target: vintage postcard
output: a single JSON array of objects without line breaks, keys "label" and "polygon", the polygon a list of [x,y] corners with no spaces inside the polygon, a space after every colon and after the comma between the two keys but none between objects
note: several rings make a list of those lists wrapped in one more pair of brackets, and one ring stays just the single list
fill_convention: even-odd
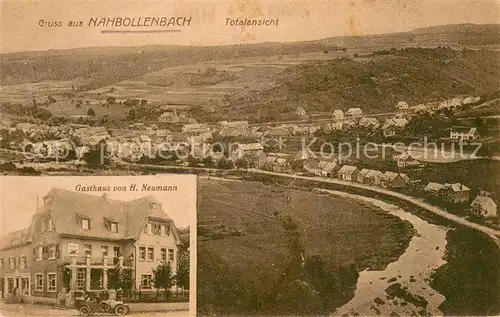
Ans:
[{"label": "vintage postcard", "polygon": [[196,269],[196,177],[192,175],[164,175],[160,176],[100,177],[71,176],[55,177],[0,177],[0,215],[2,232],[0,254],[1,289],[2,301],[0,312],[2,316],[63,316],[103,314],[145,316],[153,313],[165,316],[186,316],[195,314],[194,290]]},{"label": "vintage postcard", "polygon": [[[135,263],[132,288],[119,287],[125,308],[106,312],[136,316],[162,314],[167,306],[167,315],[232,316],[361,316],[500,315],[500,229],[498,207],[500,199],[500,2],[496,0],[295,0],[42,1],[1,1],[0,166],[4,212],[2,234],[36,226],[43,198],[54,191],[74,195],[62,233],[55,216],[51,233],[70,235],[43,241],[44,234],[18,236],[21,247],[3,249],[1,314],[79,314],[76,309],[49,310],[48,305],[64,309],[64,293],[107,287],[102,270],[112,271],[117,262],[128,268],[132,252]],[[105,207],[107,198],[125,207],[149,196],[158,201],[164,214],[171,218],[181,238],[190,231],[191,268],[190,283],[171,266],[176,279],[166,300],[160,291],[153,300],[155,280],[151,265],[177,257],[182,247],[147,242],[151,239],[170,239],[160,221],[142,228],[150,215],[142,208],[134,222],[115,221],[114,212],[82,203],[91,200]],[[175,175],[196,175],[196,218],[189,213],[195,194],[169,190]],[[92,235],[97,220],[110,242],[106,245]],[[147,231],[121,237],[122,225]],[[91,243],[69,236],[89,232]],[[161,182],[131,181],[148,176],[160,177]],[[111,265],[97,264],[105,252]],[[80,314],[101,313],[94,305]],[[113,248],[119,248],[124,260],[117,260]],[[92,257],[86,261],[87,244],[92,246]],[[30,251],[23,261],[19,252],[25,247]],[[60,266],[38,270],[45,262]],[[57,253],[55,262],[42,258]],[[114,191],[123,185],[127,192]]]}]

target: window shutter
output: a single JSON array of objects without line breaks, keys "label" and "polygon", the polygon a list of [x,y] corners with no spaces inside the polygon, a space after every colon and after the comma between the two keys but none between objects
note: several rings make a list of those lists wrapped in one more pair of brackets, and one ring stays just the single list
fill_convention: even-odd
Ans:
[{"label": "window shutter", "polygon": [[56,249],[55,256],[58,260],[60,257],[60,244],[56,244]]},{"label": "window shutter", "polygon": [[37,260],[36,259],[36,252],[37,248],[35,248],[37,247],[33,248],[33,261]]}]

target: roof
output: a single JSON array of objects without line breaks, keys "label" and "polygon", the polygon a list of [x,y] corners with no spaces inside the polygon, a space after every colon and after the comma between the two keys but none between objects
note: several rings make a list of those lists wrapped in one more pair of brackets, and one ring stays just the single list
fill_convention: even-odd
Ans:
[{"label": "roof", "polygon": [[262,144],[258,143],[242,144],[238,144],[238,148],[239,148],[244,151],[261,150],[263,150],[263,148]]},{"label": "roof", "polygon": [[327,164],[323,167],[323,171],[324,171],[328,172],[331,171],[336,168],[337,164],[336,162],[330,161],[331,162],[327,162]]},{"label": "roof", "polygon": [[25,228],[20,230],[14,231],[2,236],[0,239],[0,249],[8,248],[21,245],[29,242],[29,228]]},{"label": "roof", "polygon": [[464,191],[468,191],[471,189],[467,187],[466,186],[459,183],[455,183],[451,184],[445,183],[444,186],[446,188],[450,188],[455,192]]},{"label": "roof", "polygon": [[[47,205],[44,204],[37,212],[49,211],[51,213],[56,231],[61,234],[84,236],[96,238],[114,239],[118,240],[127,239],[134,239],[138,237],[142,231],[147,218],[151,217],[169,222],[173,232],[177,239],[178,235],[172,220],[160,207],[154,208],[151,203],[159,204],[155,197],[149,196],[133,200],[128,202],[110,199],[105,195],[101,196],[97,196],[56,188],[52,188],[46,196],[53,197],[51,202]],[[89,230],[83,229],[79,223],[77,218],[85,218],[90,220],[91,224]],[[118,233],[113,233],[108,230],[106,220],[118,223]]]},{"label": "roof", "polygon": [[347,165],[343,165],[345,166],[342,166],[338,173],[341,174],[351,174],[358,168],[355,166]]},{"label": "roof", "polygon": [[370,169],[363,168],[358,174],[358,175],[363,177],[367,175],[370,171]]},{"label": "roof", "polygon": [[451,132],[458,133],[465,133],[474,134],[477,132],[477,128],[473,127],[458,126],[454,126],[453,128],[452,126]]},{"label": "roof", "polygon": [[345,112],[348,113],[362,113],[362,112],[361,108],[350,108]]},{"label": "roof", "polygon": [[437,183],[431,182],[430,181],[424,189],[424,191],[436,191],[436,192],[444,188],[444,185]]},{"label": "roof", "polygon": [[482,206],[486,204],[491,204],[495,206],[496,206],[496,204],[490,197],[482,196],[477,196],[473,201],[471,204],[471,206],[476,205]]},{"label": "roof", "polygon": [[342,116],[344,114],[342,110],[338,109],[336,109],[331,113],[335,116]]},{"label": "roof", "polygon": [[317,164],[316,168],[321,170],[326,166],[328,162],[324,161],[321,161]]}]

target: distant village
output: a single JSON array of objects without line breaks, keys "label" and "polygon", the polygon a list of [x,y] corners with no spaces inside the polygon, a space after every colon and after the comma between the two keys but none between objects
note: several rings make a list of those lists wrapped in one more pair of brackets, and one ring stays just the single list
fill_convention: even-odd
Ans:
[{"label": "distant village", "polygon": [[[312,152],[297,148],[267,146],[262,140],[296,139],[305,136],[330,135],[334,133],[354,134],[379,135],[381,141],[392,140],[405,133],[411,120],[444,111],[453,111],[480,101],[479,97],[465,96],[439,102],[411,106],[403,101],[398,102],[390,113],[365,115],[361,108],[335,109],[327,119],[313,120],[304,107],[300,106],[295,111],[297,121],[272,124],[251,124],[247,121],[223,121],[213,124],[198,122],[184,109],[173,108],[165,111],[158,117],[156,123],[133,123],[125,128],[118,129],[79,123],[70,123],[54,125],[10,121],[4,118],[0,124],[0,147],[7,151],[27,153],[22,163],[62,161],[78,166],[93,165],[86,157],[104,143],[107,152],[106,157],[113,163],[165,165],[222,169],[257,169],[280,173],[294,173],[341,180],[398,191],[402,190],[445,206],[459,205],[471,216],[493,222],[498,222],[497,206],[490,194],[482,189],[476,197],[471,197],[471,190],[465,183],[441,184],[435,183],[421,184],[402,171],[423,168],[423,164],[407,151],[393,154],[394,170],[382,170],[359,167],[338,157],[326,159],[318,158]],[[451,126],[443,140],[450,142],[482,140],[477,126]],[[166,158],[168,153],[177,153]],[[67,155],[68,151],[73,152],[72,156]],[[229,143],[231,148],[225,148]]]}]

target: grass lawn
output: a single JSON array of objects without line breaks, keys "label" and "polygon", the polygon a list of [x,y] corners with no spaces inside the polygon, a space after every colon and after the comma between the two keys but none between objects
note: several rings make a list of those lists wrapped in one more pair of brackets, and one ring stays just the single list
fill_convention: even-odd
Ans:
[{"label": "grass lawn", "polygon": [[[377,268],[396,260],[404,251],[412,235],[409,224],[405,223],[384,211],[358,201],[265,185],[257,182],[228,182],[212,180],[200,180],[199,187],[198,223],[210,222],[232,229],[237,229],[242,235],[228,235],[218,239],[206,240],[199,236],[198,251],[198,309],[200,313],[234,313],[257,314],[280,313],[279,311],[268,312],[267,308],[273,307],[273,301],[277,294],[273,288],[280,276],[282,270],[291,260],[286,232],[279,219],[283,212],[291,216],[297,225],[301,243],[304,248],[304,257],[320,256],[328,270],[336,271],[341,267],[350,267],[357,272],[352,284],[345,288],[347,293],[353,293],[358,272],[366,268]],[[287,192],[290,197],[289,205],[285,204]],[[236,289],[239,284],[247,291]],[[255,289],[258,295],[252,294],[250,289]]]}]

